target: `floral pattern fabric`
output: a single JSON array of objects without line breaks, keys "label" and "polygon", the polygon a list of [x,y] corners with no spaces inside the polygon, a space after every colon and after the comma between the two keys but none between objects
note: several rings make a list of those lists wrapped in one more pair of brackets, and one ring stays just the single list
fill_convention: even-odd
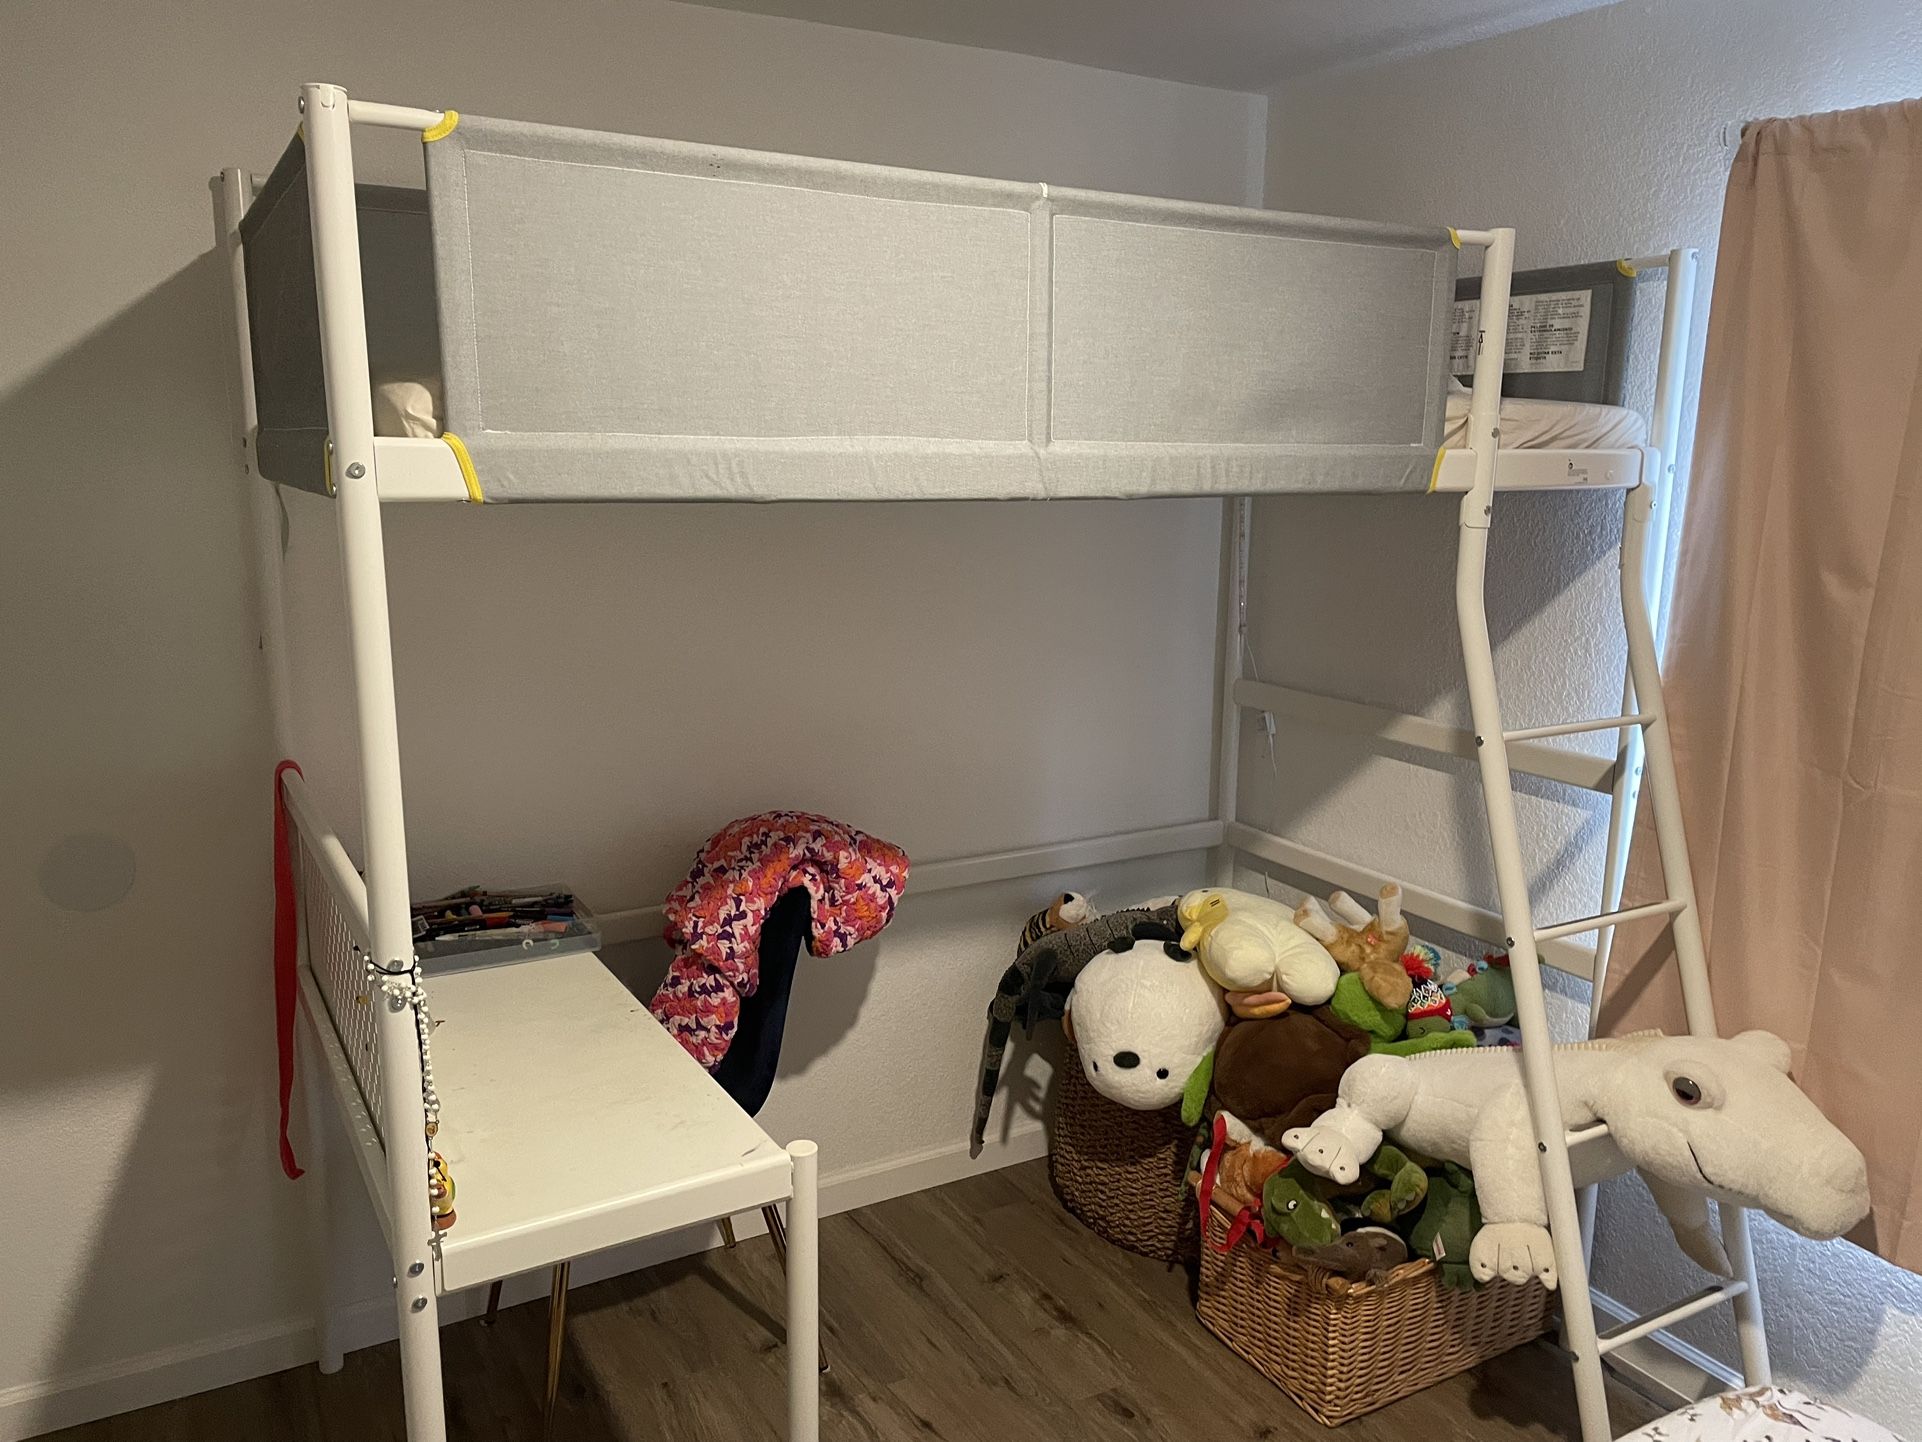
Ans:
[{"label": "floral pattern fabric", "polygon": [[739,819],[708,840],[687,876],[666,899],[664,936],[676,957],[650,1004],[651,1012],[694,1058],[711,1071],[724,1057],[737,1029],[742,999],[757,991],[759,944],[766,913],[789,889],[805,888],[811,897],[809,952],[818,958],[840,953],[876,935],[889,923],[906,884],[910,861],[901,849],[827,817],[782,810]]},{"label": "floral pattern fabric", "polygon": [[1901,1442],[1893,1433],[1842,1409],[1790,1388],[1767,1386],[1729,1393],[1689,1405],[1629,1435],[1623,1442]]}]

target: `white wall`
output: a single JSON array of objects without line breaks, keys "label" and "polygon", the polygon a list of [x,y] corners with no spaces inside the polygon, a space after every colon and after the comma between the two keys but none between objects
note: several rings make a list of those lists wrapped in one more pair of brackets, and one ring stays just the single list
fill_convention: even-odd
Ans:
[{"label": "white wall", "polygon": [[[1703,303],[1709,292],[1728,158],[1722,133],[1751,118],[1854,106],[1922,93],[1922,9],[1908,0],[1635,0],[1432,56],[1288,83],[1270,95],[1267,205],[1406,221],[1517,226],[1520,266],[1581,262],[1691,245],[1704,248]],[[1258,597],[1264,676],[1449,717],[1465,714],[1451,614],[1436,605],[1453,552],[1454,506],[1444,501],[1425,514],[1403,502],[1291,501],[1264,506],[1264,522],[1287,530],[1290,559]],[[1601,713],[1618,699],[1621,647],[1612,571],[1619,506],[1605,498],[1518,498],[1499,503],[1491,566],[1500,664],[1514,722]],[[1465,773],[1436,773],[1324,739],[1283,733],[1285,786],[1278,794],[1264,763],[1243,765],[1252,810],[1275,809],[1284,829],[1333,851],[1400,862],[1402,873],[1486,902],[1493,899],[1479,796]],[[1922,1282],[1840,1245],[1814,1248],[1766,1226],[1760,1244],[1779,1371],[1840,1396],[1910,1436],[1922,1432]],[[1607,1200],[1597,1284],[1640,1309],[1695,1286],[1637,1185],[1615,1185]],[[1600,869],[1597,814],[1547,792],[1524,803],[1537,849],[1537,905],[1559,917],[1592,911]],[[1732,1330],[1721,1314],[1688,1327],[1687,1336],[1721,1358],[1733,1359]],[[1343,558],[1338,570],[1304,559],[1332,549]]]},{"label": "white wall", "polygon": [[[299,1193],[274,1167],[268,958],[269,728],[251,604],[244,493],[231,448],[225,281],[213,259],[206,178],[224,164],[269,168],[292,129],[295,83],[330,78],[373,98],[730,143],[1232,203],[1259,192],[1263,100],[1036,60],[644,0],[615,5],[96,4],[10,4],[0,108],[0,459],[5,536],[5,974],[0,1038],[0,1436],[306,1353]],[[705,834],[740,812],[785,803],[836,812],[929,858],[1206,815],[1220,507],[1206,502],[1005,506],[400,510],[389,526],[411,842],[422,889],[484,877],[569,878],[603,910],[657,902]],[[788,1074],[765,1115],[776,1135],[815,1134],[829,1180],[961,1143],[982,1011],[1039,882],[915,901],[879,945],[828,963],[799,991]],[[305,673],[302,754],[337,811],[353,790],[328,583],[335,563],[324,504],[292,496],[292,559]],[[51,904],[64,879],[111,902],[116,857],[137,868],[126,899],[84,915]],[[1184,879],[1193,865],[1111,873],[1109,896]],[[42,860],[76,832],[109,839],[49,876]],[[378,1317],[386,1279],[370,1249],[364,1281]],[[371,143],[363,158],[384,174],[405,158]]]}]

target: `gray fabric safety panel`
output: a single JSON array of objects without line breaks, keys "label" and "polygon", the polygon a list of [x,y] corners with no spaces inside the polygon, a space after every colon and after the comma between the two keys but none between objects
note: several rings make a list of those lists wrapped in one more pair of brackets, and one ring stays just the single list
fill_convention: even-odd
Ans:
[{"label": "gray fabric safety panel", "polygon": [[1445,232],[1142,199],[462,117],[452,135],[426,145],[447,428],[466,442],[487,499],[870,498],[1216,494],[1244,491],[1424,489],[1439,438],[1455,256]]},{"label": "gray fabric safety panel", "polygon": [[[323,449],[328,429],[322,370],[304,143],[294,139],[240,223],[256,391],[257,463],[264,477],[312,491],[325,489]],[[432,247],[425,195],[421,191],[379,186],[357,187],[364,301],[372,380],[432,375],[439,362]]]},{"label": "gray fabric safety panel", "polygon": [[1026,213],[525,159],[482,152],[469,155],[468,182],[478,392],[474,402],[481,431],[769,436],[874,435],[1020,440],[1026,436]]},{"label": "gray fabric safety panel", "polygon": [[[1511,295],[1517,297],[1584,291],[1590,296],[1586,340],[1579,370],[1515,371],[1512,357],[1503,379],[1503,395],[1619,406],[1624,404],[1633,292],[1640,278],[1624,274],[1614,261],[1516,272],[1511,279]],[[1458,300],[1479,300],[1481,281],[1478,275],[1459,278],[1455,294]],[[1465,373],[1460,378],[1466,384],[1471,378]]]},{"label": "gray fabric safety panel", "polygon": [[1053,436],[1058,440],[1264,443],[1343,445],[1362,441],[1420,443],[1426,438],[1433,376],[1430,351],[1436,269],[1434,252],[1061,215],[1053,224]]}]

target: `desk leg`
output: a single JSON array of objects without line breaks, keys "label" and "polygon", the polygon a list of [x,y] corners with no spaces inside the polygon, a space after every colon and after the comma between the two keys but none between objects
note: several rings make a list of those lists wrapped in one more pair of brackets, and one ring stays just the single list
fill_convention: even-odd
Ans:
[{"label": "desk leg", "polygon": [[565,1323],[569,1289],[571,1282],[571,1260],[553,1267],[551,1283],[549,1313],[549,1327],[542,1424],[543,1442],[551,1436],[564,1350]]},{"label": "desk leg", "polygon": [[819,1337],[817,1147],[812,1141],[796,1141],[787,1148],[792,1164],[792,1194],[788,1216],[786,1274],[788,1404],[790,1442],[819,1442]]}]

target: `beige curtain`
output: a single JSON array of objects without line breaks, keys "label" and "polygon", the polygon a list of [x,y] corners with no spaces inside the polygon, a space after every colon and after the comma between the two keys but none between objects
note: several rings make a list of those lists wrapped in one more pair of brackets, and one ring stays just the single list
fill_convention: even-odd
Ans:
[{"label": "beige curtain", "polygon": [[[1748,127],[1728,187],[1708,338],[1692,487],[1687,499],[1669,642],[1667,696],[1719,1024],[1724,1033],[1764,1026],[1792,1042],[1797,1080],[1868,1155],[1875,1211],[1858,1240],[1912,1270],[1922,1268],[1922,368],[1922,100],[1872,108]],[[1668,929],[1647,923],[1621,929],[1604,999],[1605,1029],[1682,1025]],[[1645,805],[1631,852],[1629,902],[1661,895],[1658,855]]]}]

